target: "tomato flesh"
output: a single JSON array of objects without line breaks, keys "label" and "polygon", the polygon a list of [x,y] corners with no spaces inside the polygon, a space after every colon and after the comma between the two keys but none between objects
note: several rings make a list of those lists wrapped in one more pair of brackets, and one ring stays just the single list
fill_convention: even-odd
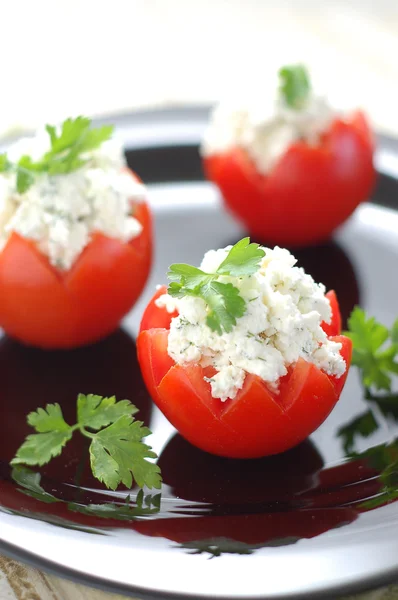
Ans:
[{"label": "tomato flesh", "polygon": [[336,294],[334,290],[330,290],[326,295],[330,303],[332,315],[331,323],[329,325],[324,321],[321,325],[323,329],[328,336],[338,336],[341,332],[342,323],[341,314],[338,301]]},{"label": "tomato flesh", "polygon": [[303,142],[294,143],[280,158],[275,166],[266,176],[259,174],[254,164],[242,149],[236,148],[222,154],[210,155],[203,160],[206,176],[218,186],[227,207],[257,239],[285,246],[305,245],[319,242],[328,238],[335,228],[347,219],[359,203],[368,198],[375,181],[375,170],[373,164],[373,153],[374,147],[370,129],[363,114],[357,111],[347,122],[336,118],[317,146],[311,146]]},{"label": "tomato flesh", "polygon": [[56,348],[70,348],[94,342],[111,333],[137,300],[147,280],[152,260],[152,230],[150,209],[144,201],[134,205],[134,215],[144,228],[138,237],[127,243],[96,233],[68,272],[62,272],[51,266],[46,256],[40,253],[34,242],[12,233],[0,255],[0,326],[11,336],[27,344],[49,349]]}]

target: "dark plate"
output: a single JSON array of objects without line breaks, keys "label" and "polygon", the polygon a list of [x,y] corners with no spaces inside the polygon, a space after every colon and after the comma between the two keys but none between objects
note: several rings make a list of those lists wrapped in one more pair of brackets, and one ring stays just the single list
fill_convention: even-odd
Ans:
[{"label": "dark plate", "polygon": [[[145,597],[258,598],[305,598],[338,595],[387,583],[398,577],[398,452],[397,434],[398,398],[386,398],[380,403],[365,399],[355,368],[351,371],[342,398],[328,420],[304,444],[280,456],[247,462],[212,457],[187,444],[153,405],[143,385],[136,358],[134,337],[142,310],[157,283],[164,282],[167,265],[181,259],[196,265],[206,249],[233,243],[244,233],[221,209],[216,191],[203,180],[197,145],[207,118],[207,111],[193,108],[117,117],[118,128],[125,141],[131,166],[147,181],[156,224],[156,258],[151,279],[140,302],[124,322],[124,328],[97,345],[70,352],[46,352],[25,348],[5,337],[0,340],[1,413],[0,418],[0,550],[43,568],[106,588]],[[131,490],[131,505],[125,504],[126,491],[108,493],[90,476],[84,439],[77,438],[62,455],[40,471],[40,477],[22,469],[12,472],[7,464],[28,431],[24,415],[47,402],[59,402],[67,419],[73,420],[77,392],[111,394],[130,399],[141,409],[140,416],[154,431],[151,442],[159,457],[164,479],[160,506],[158,497],[137,497],[137,489]],[[345,320],[357,302],[388,325],[397,316],[398,213],[390,208],[365,203],[329,244],[297,252],[300,263],[318,280],[337,291]],[[373,201],[392,206],[397,200],[398,144],[383,137],[377,160],[381,173]],[[350,454],[343,448],[351,443]]]}]

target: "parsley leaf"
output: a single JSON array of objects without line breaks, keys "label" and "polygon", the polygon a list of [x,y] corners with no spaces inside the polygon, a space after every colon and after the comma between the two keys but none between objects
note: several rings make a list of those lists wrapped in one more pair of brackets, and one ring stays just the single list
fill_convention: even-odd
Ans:
[{"label": "parsley leaf", "polygon": [[207,273],[196,267],[180,263],[171,265],[167,276],[171,282],[168,288],[168,292],[171,296],[181,298],[185,296],[201,297],[207,305],[207,316],[206,321],[209,328],[221,335],[223,331],[230,332],[236,323],[236,319],[244,315],[246,308],[244,299],[240,296],[239,289],[231,283],[225,283],[218,281],[219,277],[226,276],[238,278],[253,275],[258,269],[265,252],[257,243],[251,243],[248,237],[236,243],[229,251],[225,259],[219,266],[215,273]]},{"label": "parsley leaf", "polygon": [[47,404],[45,409],[40,408],[28,414],[27,419],[28,424],[36,429],[36,431],[41,433],[55,431],[53,430],[64,431],[70,430],[70,426],[64,420],[61,409],[58,403],[54,404]]},{"label": "parsley leaf", "polygon": [[150,434],[149,429],[143,426],[142,422],[134,420],[127,415],[123,415],[114,423],[94,435],[90,448],[90,461],[93,474],[109,488],[114,489],[122,482],[128,489],[132,484],[132,476],[140,488],[144,486],[160,488],[160,468],[155,464],[147,462],[146,458],[156,458],[156,454],[146,444],[142,443],[142,438]]},{"label": "parsley leaf", "polygon": [[19,194],[25,193],[34,182],[34,175],[30,172],[22,167],[22,168],[17,164],[16,173],[16,184],[17,190]]},{"label": "parsley leaf", "polygon": [[62,412],[58,404],[47,404],[45,409],[40,408],[28,414],[27,418],[28,424],[32,426],[38,433],[28,435],[25,441],[18,450],[11,464],[16,465],[20,464],[41,466],[49,462],[52,458],[61,454],[63,448],[67,442],[71,439],[73,432],[73,428],[68,425],[63,419]]},{"label": "parsley leaf", "polygon": [[245,312],[245,301],[239,294],[239,290],[230,283],[225,284],[215,281],[210,281],[201,288],[201,294],[208,306],[208,312],[206,320],[208,326],[221,335],[222,333],[222,327],[226,332],[230,332],[236,324],[236,318],[243,316]]},{"label": "parsley leaf", "polygon": [[396,319],[391,329],[390,334],[391,339],[393,343],[398,345],[398,319]]},{"label": "parsley leaf", "polygon": [[80,116],[75,119],[70,118],[63,122],[59,136],[55,127],[47,124],[46,129],[50,137],[51,147],[50,151],[45,154],[41,162],[46,166],[46,170],[52,175],[67,173],[74,171],[83,166],[88,160],[81,155],[98,148],[105,141],[111,137],[113,130],[113,126],[104,126],[95,129],[91,129],[91,119]]},{"label": "parsley leaf", "polygon": [[[213,277],[198,268],[185,264],[174,264],[169,267],[168,278],[174,283],[178,282],[178,285],[188,290],[195,290],[203,284]],[[174,287],[177,291],[177,286]]]},{"label": "parsley leaf", "polygon": [[292,65],[283,67],[279,70],[280,86],[280,92],[284,100],[289,107],[298,110],[302,109],[305,106],[308,99],[311,88],[310,81],[307,69],[302,65]]},{"label": "parsley leaf", "polygon": [[[348,321],[349,330],[345,333],[353,341],[353,349],[352,364],[360,368],[363,382],[366,388],[373,387],[390,391],[391,387],[391,374],[398,374],[398,345],[397,341],[398,331],[398,324],[396,320],[391,330],[376,321],[374,317],[368,318],[365,312],[360,307],[355,307]],[[389,339],[392,343],[388,346],[384,346]]]},{"label": "parsley leaf", "polygon": [[231,249],[225,259],[217,269],[217,273],[237,277],[251,275],[258,271],[261,260],[265,254],[264,250],[256,243],[250,243],[250,238],[246,237],[235,244]]},{"label": "parsley leaf", "polygon": [[124,400],[116,402],[115,396],[107,398],[91,394],[87,395],[79,394],[77,401],[77,412],[78,422],[94,430],[100,429],[114,422],[120,417],[124,415],[135,415],[139,410],[128,400]]},{"label": "parsley leaf", "polygon": [[15,457],[11,462],[12,465],[24,464],[27,465],[37,465],[41,466],[47,463],[53,458],[61,454],[62,450],[65,445],[72,437],[71,427],[69,430],[54,431],[28,435],[25,441],[18,450]]},{"label": "parsley leaf", "polygon": [[61,453],[64,446],[72,437],[74,431],[78,430],[92,441],[89,450],[93,474],[109,488],[114,489],[121,483],[131,488],[133,477],[139,487],[160,488],[161,482],[160,469],[156,464],[149,462],[147,458],[157,458],[156,454],[141,440],[152,433],[139,421],[135,421],[133,416],[139,410],[127,400],[117,402],[115,397],[104,398],[100,396],[79,394],[77,401],[77,423],[71,427],[64,419],[59,404],[47,404],[45,409],[39,408],[28,415],[27,420],[37,433],[28,435],[25,441],[20,447],[11,463],[13,465],[37,465],[42,466]]},{"label": "parsley leaf", "polygon": [[0,172],[6,172],[10,170],[12,166],[6,154],[5,153],[1,153],[3,154],[0,154]]},{"label": "parsley leaf", "polygon": [[34,162],[30,156],[26,155],[22,156],[17,164],[12,164],[8,159],[6,154],[0,154],[0,172],[15,171],[16,175],[16,185],[18,193],[24,194],[34,182],[36,173],[47,173],[51,175],[58,175],[72,172],[84,166],[88,160],[87,153],[94,150],[111,137],[114,127],[107,125],[97,128],[91,128],[92,121],[85,117],[80,116],[74,119],[70,118],[63,122],[58,133],[57,127],[50,125],[45,126],[50,139],[50,150],[43,155],[38,161]]}]

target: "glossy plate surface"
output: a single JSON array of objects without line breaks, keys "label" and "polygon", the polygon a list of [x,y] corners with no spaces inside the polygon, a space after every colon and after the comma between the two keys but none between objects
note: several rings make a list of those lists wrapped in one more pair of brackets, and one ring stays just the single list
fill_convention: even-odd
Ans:
[{"label": "glossy plate surface", "polygon": [[[25,348],[5,337],[0,340],[0,550],[61,574],[107,588],[149,598],[284,598],[337,597],[341,594],[380,585],[398,578],[398,397],[386,397],[381,401],[365,399],[356,370],[352,369],[339,404],[321,428],[308,441],[280,456],[252,461],[240,461],[215,458],[192,447],[179,436],[151,402],[140,376],[134,340],[141,314],[157,283],[164,283],[168,264],[181,260],[197,265],[205,250],[234,243],[245,233],[222,209],[217,192],[203,180],[197,146],[207,117],[206,111],[193,109],[148,113],[118,118],[118,131],[125,141],[130,164],[148,184],[156,224],[156,257],[151,279],[142,297],[119,331],[97,345],[70,352],[46,352]],[[164,480],[161,496],[137,496],[137,489],[109,493],[90,476],[84,439],[75,438],[63,455],[35,474],[25,469],[10,470],[8,463],[29,430],[24,415],[47,402],[60,402],[67,420],[73,421],[77,392],[130,398],[140,410],[139,416],[154,431],[149,441],[158,454]],[[389,326],[398,314],[398,213],[391,208],[398,202],[398,145],[392,140],[381,139],[378,160],[381,175],[373,200],[379,204],[363,204],[329,244],[295,252],[300,264],[318,280],[337,291],[345,320],[356,303]],[[130,505],[124,500],[130,492]]]}]

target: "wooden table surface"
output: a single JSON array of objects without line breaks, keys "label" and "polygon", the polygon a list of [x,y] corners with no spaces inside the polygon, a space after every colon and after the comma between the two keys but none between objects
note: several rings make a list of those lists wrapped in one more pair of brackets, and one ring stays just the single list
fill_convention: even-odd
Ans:
[{"label": "wooden table surface", "polygon": [[[302,61],[309,65],[317,83],[329,91],[337,106],[364,106],[378,130],[398,135],[398,3],[394,0],[297,0],[200,0],[104,0],[14,0],[3,7],[0,49],[2,56],[2,95],[0,117],[0,135],[74,114],[99,114],[138,108],[214,101],[226,97],[254,77],[271,78],[280,64]],[[0,600],[102,600],[121,597],[94,590],[35,570],[4,557],[0,557]],[[397,587],[360,596],[369,600],[398,598]]]}]

